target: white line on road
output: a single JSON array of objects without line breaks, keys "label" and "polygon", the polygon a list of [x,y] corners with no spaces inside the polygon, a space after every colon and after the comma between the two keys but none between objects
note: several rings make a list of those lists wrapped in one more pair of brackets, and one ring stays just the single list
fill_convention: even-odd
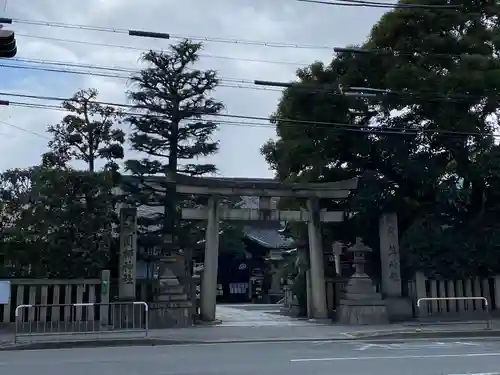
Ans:
[{"label": "white line on road", "polygon": [[342,361],[365,360],[373,360],[396,359],[400,359],[439,358],[466,357],[496,357],[500,356],[500,352],[495,353],[474,353],[452,354],[426,355],[413,355],[391,356],[369,356],[347,357],[340,357],[318,358],[290,359],[290,362],[302,362],[325,361]]},{"label": "white line on road", "polygon": [[500,375],[500,373],[496,372],[497,373],[471,373],[455,374],[447,374],[450,375]]},{"label": "white line on road", "polygon": [[356,350],[360,351],[364,351],[368,349],[388,349],[409,350],[413,349],[415,350],[437,348],[452,348],[458,346],[479,346],[479,344],[467,342],[461,342],[458,341],[454,342],[440,342],[418,343],[399,343],[377,344],[367,343],[356,349]]}]

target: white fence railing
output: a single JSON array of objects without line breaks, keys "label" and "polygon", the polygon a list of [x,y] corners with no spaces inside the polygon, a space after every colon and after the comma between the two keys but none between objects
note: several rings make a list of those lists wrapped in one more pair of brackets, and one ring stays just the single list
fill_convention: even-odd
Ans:
[{"label": "white fence railing", "polygon": [[[418,315],[421,320],[423,328],[423,323],[425,318],[435,318],[430,314],[428,309],[423,309],[422,303],[442,302],[447,303],[456,303],[460,301],[467,302],[473,302],[480,301],[480,304],[477,304],[476,308],[475,313],[484,313],[480,315],[484,317],[487,330],[491,328],[491,319],[489,303],[487,298],[483,297],[439,297],[435,298],[419,298],[417,301],[417,308],[419,313]],[[469,323],[475,323],[473,321]]]},{"label": "white fence railing", "polygon": [[[149,308],[147,303],[142,301],[133,301],[131,302],[96,303],[81,303],[53,305],[36,305],[26,304],[17,306],[15,310],[15,342],[26,341],[31,342],[39,340],[49,341],[53,338],[57,339],[62,335],[71,335],[71,341],[86,339],[99,339],[104,333],[108,339],[110,334],[115,338],[129,338],[135,334],[147,337],[149,329]],[[52,319],[54,313],[60,317],[64,310],[64,318]],[[38,317],[49,314],[49,319],[40,320]]]}]

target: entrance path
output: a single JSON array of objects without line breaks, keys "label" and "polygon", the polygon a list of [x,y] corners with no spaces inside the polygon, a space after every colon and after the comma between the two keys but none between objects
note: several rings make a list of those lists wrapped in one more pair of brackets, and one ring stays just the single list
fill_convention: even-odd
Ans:
[{"label": "entrance path", "polygon": [[219,326],[232,327],[250,327],[273,326],[297,326],[312,325],[310,321],[303,319],[298,319],[283,315],[280,312],[280,305],[276,304],[233,304],[227,305],[223,304],[216,307],[216,318],[222,322]]}]

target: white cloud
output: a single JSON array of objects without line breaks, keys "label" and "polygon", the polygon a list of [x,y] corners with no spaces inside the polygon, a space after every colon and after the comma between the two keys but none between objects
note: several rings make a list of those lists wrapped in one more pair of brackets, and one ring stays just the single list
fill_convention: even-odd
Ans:
[{"label": "white cloud", "polygon": [[[121,29],[138,29],[169,33],[182,36],[205,36],[221,38],[272,41],[299,44],[338,46],[362,42],[381,15],[381,10],[344,7],[333,7],[299,3],[292,0],[185,0],[181,2],[172,0],[89,0],[85,1],[67,0],[18,0],[9,1],[5,17],[103,26]],[[131,37],[125,34],[98,32],[14,23],[11,27],[18,33],[18,57],[32,58],[102,65],[111,65],[140,69],[138,60],[142,51],[89,45],[22,36],[26,34],[38,37],[71,39],[97,43],[115,44],[156,49],[166,48],[171,41]],[[237,59],[246,59],[309,63],[318,60],[329,61],[332,50],[278,48],[206,42],[200,67],[218,70],[222,77],[281,81],[293,79],[298,65],[251,62]],[[124,102],[127,81],[108,78],[1,68],[4,85],[1,91],[20,92],[49,96],[68,97],[81,88],[96,87],[100,92],[100,101]],[[222,124],[217,135],[221,143],[220,153],[210,159],[219,167],[221,175],[246,177],[255,176],[270,177],[271,173],[259,151],[260,146],[275,134],[273,129]],[[46,147],[46,139],[18,130],[0,122],[0,146],[2,150],[0,169],[28,166],[38,162]],[[214,95],[224,102],[228,113],[266,117],[274,111],[280,96],[279,92],[220,87]],[[55,111],[11,107],[0,110],[0,119],[43,135],[47,125],[58,121],[64,113]],[[226,56],[232,59],[216,58],[212,56]]]}]

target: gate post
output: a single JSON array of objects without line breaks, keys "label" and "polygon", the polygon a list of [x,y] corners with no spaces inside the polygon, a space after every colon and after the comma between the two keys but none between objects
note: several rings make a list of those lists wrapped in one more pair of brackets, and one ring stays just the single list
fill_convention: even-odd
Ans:
[{"label": "gate post", "polygon": [[216,312],[216,296],[217,284],[218,262],[219,230],[219,204],[218,197],[214,196],[210,196],[208,204],[208,219],[206,231],[205,253],[204,266],[201,288],[201,304],[200,309],[201,320],[206,321],[214,321]]}]

